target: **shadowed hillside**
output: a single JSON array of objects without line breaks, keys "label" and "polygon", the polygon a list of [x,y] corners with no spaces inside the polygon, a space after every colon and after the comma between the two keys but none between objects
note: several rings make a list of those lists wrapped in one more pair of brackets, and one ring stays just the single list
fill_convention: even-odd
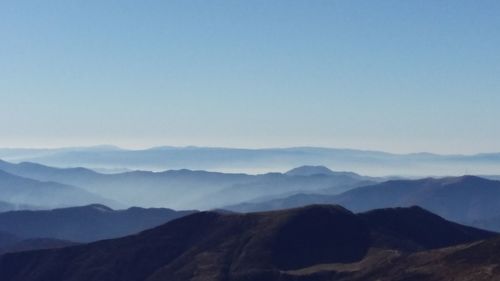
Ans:
[{"label": "shadowed hillside", "polygon": [[163,224],[171,220],[193,213],[193,211],[176,211],[168,209],[155,208],[145,209],[136,207],[125,210],[114,210],[102,205],[89,205],[89,206],[65,208],[52,210],[28,211],[13,211],[4,213],[0,213],[0,230],[25,239],[30,238],[52,238],[80,242],[87,242],[105,239],[120,237],[132,234]]},{"label": "shadowed hillside", "polygon": [[[133,236],[62,249],[8,254],[0,257],[0,276],[6,281],[21,280],[25,281],[60,280],[85,281],[180,280],[297,280],[297,271],[323,264],[347,265],[375,257],[383,250],[402,254],[454,245],[492,237],[492,233],[462,226],[447,221],[419,208],[385,210],[356,215],[341,207],[316,205],[297,209],[262,213],[240,214],[223,214],[211,212],[204,212],[188,216]],[[315,272],[306,275],[304,280],[333,280],[314,276]],[[433,227],[419,227],[426,224]],[[387,224],[387,219],[393,223]]]}]

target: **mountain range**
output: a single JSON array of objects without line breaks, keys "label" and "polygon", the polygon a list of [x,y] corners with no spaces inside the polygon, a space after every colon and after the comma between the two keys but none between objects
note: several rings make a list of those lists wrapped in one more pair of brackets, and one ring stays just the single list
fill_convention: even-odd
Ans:
[{"label": "mountain range", "polygon": [[[367,211],[372,209],[394,207],[403,207],[418,205],[450,220],[474,225],[493,230],[500,231],[499,223],[500,211],[500,181],[490,180],[473,176],[461,176],[463,177],[433,178],[428,178],[416,180],[392,180],[376,184],[356,188],[337,195],[311,194],[298,194],[283,198],[251,203],[243,203],[226,207],[229,210],[241,212],[272,210],[296,207],[312,204],[339,204],[356,212]],[[493,223],[496,219],[497,223]]]},{"label": "mountain range", "polygon": [[152,170],[157,171],[171,169],[212,170],[230,172],[245,172],[260,173],[264,171],[285,171],[301,165],[322,165],[335,168],[340,167],[347,170],[357,171],[363,174],[383,176],[388,175],[422,176],[431,175],[441,176],[448,175],[477,174],[495,174],[500,167],[500,153],[490,153],[470,155],[443,155],[427,153],[398,154],[375,151],[348,149],[308,147],[253,149],[199,147],[160,147],[136,150],[124,149],[112,146],[93,147],[46,149],[0,149],[0,158],[8,161],[19,162],[33,162],[60,167],[70,167],[83,166],[98,169],[111,169]]},{"label": "mountain range", "polygon": [[[472,251],[467,257],[475,257],[477,247],[488,252],[473,261],[479,265],[474,270],[484,270],[489,265],[488,260],[495,252],[478,243],[440,251],[435,249],[455,246],[495,237],[494,233],[468,227],[447,221],[418,207],[376,210],[365,213],[355,214],[339,206],[316,205],[296,209],[250,214],[225,214],[213,212],[203,212],[190,215],[133,236],[56,249],[4,254],[0,258],[0,275],[4,281],[80,281],[106,281],[206,280],[226,280],[230,281],[251,280],[275,281],[302,280],[437,280],[438,274],[432,271],[436,266],[444,267],[449,275],[446,280],[465,280],[452,270],[467,271],[466,267],[460,268],[460,261],[446,253],[461,256],[463,251]],[[447,263],[428,264],[439,255],[446,255]],[[414,271],[402,270],[390,275],[388,274],[404,265],[408,268],[417,267]],[[497,240],[490,240],[484,243],[493,243]],[[377,275],[377,279],[365,278]],[[491,272],[499,270],[492,267]],[[474,280],[493,280],[478,278]]]},{"label": "mountain range", "polygon": [[6,209],[17,208],[23,206],[31,206],[31,208],[43,207],[48,208],[53,208],[65,206],[85,205],[86,204],[97,203],[110,204],[112,205],[117,204],[112,200],[107,199],[75,186],[48,181],[41,181],[29,178],[22,177],[5,172],[0,169],[0,200],[5,203],[1,203],[1,208]]},{"label": "mountain range", "polygon": [[[56,168],[34,163],[24,162],[16,164],[0,160],[0,170],[22,177],[30,178],[39,181],[49,181],[77,187],[105,198],[110,198],[117,202],[105,204],[115,207],[131,206],[160,207],[166,207],[178,209],[209,209],[252,199],[276,197],[302,192],[319,192],[331,194],[336,194],[358,186],[372,184],[383,179],[361,176],[354,173],[332,171],[325,167],[317,166],[304,166],[286,173],[271,173],[256,175],[184,170],[172,170],[160,172],[140,171],[135,171],[113,174],[103,174],[84,168]],[[97,200],[89,203],[104,203]],[[312,169],[316,171],[311,174]]]}]

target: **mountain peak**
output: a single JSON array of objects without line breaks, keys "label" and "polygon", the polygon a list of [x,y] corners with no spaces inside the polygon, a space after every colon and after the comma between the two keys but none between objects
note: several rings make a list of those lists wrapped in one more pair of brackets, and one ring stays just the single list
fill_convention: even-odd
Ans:
[{"label": "mountain peak", "polygon": [[284,174],[294,176],[302,176],[321,175],[330,175],[334,174],[334,171],[324,166],[319,166],[306,165],[298,167],[297,167],[288,171]]},{"label": "mountain peak", "polygon": [[303,165],[305,166],[300,166],[285,172],[285,175],[292,176],[315,176],[319,175],[334,176],[341,176],[353,178],[360,178],[361,176],[357,174],[352,172],[340,171],[334,171],[325,166],[319,165],[313,166],[315,165]]},{"label": "mountain peak", "polygon": [[476,176],[470,175],[463,175],[465,176],[455,177],[451,177],[440,179],[436,179],[442,181],[443,185],[454,184],[489,184],[494,183],[494,181]]},{"label": "mountain peak", "polygon": [[101,212],[110,212],[114,211],[113,209],[107,206],[100,204],[90,204],[92,205],[88,205],[87,207]]},{"label": "mountain peak", "polygon": [[271,214],[273,213],[280,214],[278,213],[291,215],[300,214],[308,214],[322,212],[326,212],[332,214],[338,214],[355,215],[351,211],[345,208],[340,205],[332,204],[312,204],[306,206],[288,209],[277,210],[273,211],[265,212],[256,212],[262,214]]}]

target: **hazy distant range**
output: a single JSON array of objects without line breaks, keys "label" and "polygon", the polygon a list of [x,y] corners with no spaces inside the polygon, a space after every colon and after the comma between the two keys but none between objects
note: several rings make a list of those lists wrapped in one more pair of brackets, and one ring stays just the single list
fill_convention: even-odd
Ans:
[{"label": "hazy distant range", "polygon": [[234,172],[257,173],[273,171],[280,172],[302,165],[323,165],[335,170],[353,171],[367,175],[379,176],[396,175],[410,176],[447,175],[462,175],[466,174],[483,175],[500,174],[500,153],[489,153],[470,155],[442,155],[427,153],[397,154],[375,151],[313,147],[307,147],[252,149],[197,147],[159,147],[137,150],[123,149],[113,146],[105,146],[45,149],[13,148],[0,148],[0,159],[15,162],[29,161],[59,167],[72,167],[83,166],[104,172],[131,170],[138,170],[195,169],[226,172]]}]

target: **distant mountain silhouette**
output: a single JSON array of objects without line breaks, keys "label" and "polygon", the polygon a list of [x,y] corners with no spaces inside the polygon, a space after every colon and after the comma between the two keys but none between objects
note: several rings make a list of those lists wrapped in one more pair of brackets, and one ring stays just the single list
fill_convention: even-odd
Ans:
[{"label": "distant mountain silhouette", "polygon": [[26,281],[61,280],[86,281],[179,280],[264,280],[268,281],[309,280],[332,280],[331,276],[320,274],[314,271],[310,273],[300,271],[324,265],[341,266],[359,262],[377,256],[381,252],[408,254],[416,251],[456,245],[492,237],[496,234],[449,222],[420,208],[382,210],[356,215],[339,206],[316,205],[297,209],[262,213],[242,214],[224,214],[212,212],[204,212],[190,215],[136,235],[60,249],[6,254],[0,257],[0,275],[3,281],[21,280]]},{"label": "distant mountain silhouette", "polygon": [[238,212],[251,212],[268,211],[286,209],[300,207],[309,205],[314,204],[335,204],[336,197],[334,195],[316,194],[310,194],[300,193],[289,196],[268,200],[263,200],[255,202],[245,202],[226,206],[222,209]]},{"label": "distant mountain silhouette", "polygon": [[363,178],[359,175],[355,173],[351,172],[335,172],[328,168],[324,166],[311,166],[305,165],[307,166],[301,166],[290,170],[285,173],[286,175],[297,176],[302,176],[325,175],[330,175],[343,176],[358,179],[359,179]]},{"label": "distant mountain silhouette", "polygon": [[[0,170],[16,175],[42,181],[51,181],[72,184],[78,183],[82,180],[92,180],[96,177],[102,176],[100,174],[89,169],[83,168],[56,168],[30,162],[23,162],[16,164],[0,160]],[[67,180],[71,178],[71,181]]]},{"label": "distant mountain silhouette", "polygon": [[7,202],[1,201],[0,202],[0,212],[6,212],[4,211],[14,210],[16,209],[15,205]]},{"label": "distant mountain silhouette", "polygon": [[487,175],[485,176],[481,175],[480,177],[492,180],[495,180],[500,181],[500,176],[498,175]]},{"label": "distant mountain silhouette", "polygon": [[81,189],[74,186],[52,182],[40,181],[26,178],[10,174],[0,170],[0,199],[12,205],[30,205],[39,207],[50,208],[65,206],[90,204],[91,203],[102,203],[115,204],[115,202]]},{"label": "distant mountain silhouette", "polygon": [[324,194],[336,194],[361,186],[374,184],[373,178],[347,176],[343,174],[334,173],[330,175],[320,174],[315,174],[306,176],[298,175],[290,175],[278,173],[272,173],[255,176],[253,181],[246,183],[239,183],[223,189],[204,198],[205,201],[211,202],[216,206],[249,200],[256,200],[261,201],[267,198],[273,198],[287,196],[298,193],[307,192],[318,192]]},{"label": "distant mountain silhouette", "polygon": [[0,201],[0,213],[3,212],[17,210],[29,210],[42,209],[44,208],[40,206],[36,206],[25,204],[13,204],[8,202]]},{"label": "distant mountain silhouette", "polygon": [[133,170],[160,170],[188,168],[194,170],[236,170],[248,172],[252,171],[281,171],[303,165],[323,165],[329,167],[341,167],[345,170],[356,171],[366,174],[379,175],[411,175],[415,176],[434,175],[456,175],[466,170],[474,169],[474,173],[487,174],[494,174],[500,169],[500,153],[495,153],[471,155],[440,155],[428,153],[396,154],[374,151],[313,147],[303,147],[260,149],[217,148],[211,147],[161,147],[138,150],[131,150],[121,149],[111,146],[100,146],[98,147],[51,149],[0,149],[0,158],[9,161],[19,162],[26,161],[61,167],[69,167],[82,166],[93,168],[127,168]]},{"label": "distant mountain silhouette", "polygon": [[364,177],[353,173],[328,171],[328,174],[296,175],[301,169],[289,174],[273,173],[258,175],[236,174],[201,171],[184,170],[172,170],[161,172],[135,171],[116,174],[102,174],[83,168],[55,168],[33,163],[23,163],[15,164],[3,161],[0,165],[0,169],[16,175],[43,181],[52,181],[83,188],[90,192],[114,199],[129,206],[155,206],[182,209],[188,208],[205,209],[217,208],[229,204],[264,197],[280,196],[303,192],[320,192],[332,194],[336,194],[358,186],[374,183],[374,178]]},{"label": "distant mountain silhouette", "polygon": [[337,196],[335,200],[337,203],[342,204],[356,211],[363,211],[378,208],[415,205],[421,206],[450,220],[465,222],[500,215],[500,181],[494,181],[472,176],[459,177],[436,179],[431,178],[411,181],[412,180],[390,181],[372,186],[362,187],[349,191]]},{"label": "distant mountain silhouette", "polygon": [[[500,216],[500,181],[494,181],[472,176],[464,176],[435,179],[431,178],[416,180],[393,180],[374,185],[365,186],[353,189],[338,195],[333,196],[314,194],[300,194],[279,199],[255,203],[245,203],[226,207],[226,209],[241,212],[269,210],[296,207],[317,203],[341,204],[354,211],[359,212],[380,208],[397,207],[405,207],[415,205],[421,206],[447,219],[469,224],[473,222],[493,217]],[[488,228],[491,229],[500,230],[500,228]]]},{"label": "distant mountain silhouette", "polygon": [[0,231],[12,234],[23,239],[46,238],[51,238],[76,242],[87,242],[105,239],[120,237],[132,234],[160,225],[174,219],[193,213],[193,211],[176,211],[168,209],[146,209],[134,207],[126,210],[113,210],[103,205],[94,204],[86,206],[66,208],[51,210],[29,211],[16,211],[0,213]]}]

